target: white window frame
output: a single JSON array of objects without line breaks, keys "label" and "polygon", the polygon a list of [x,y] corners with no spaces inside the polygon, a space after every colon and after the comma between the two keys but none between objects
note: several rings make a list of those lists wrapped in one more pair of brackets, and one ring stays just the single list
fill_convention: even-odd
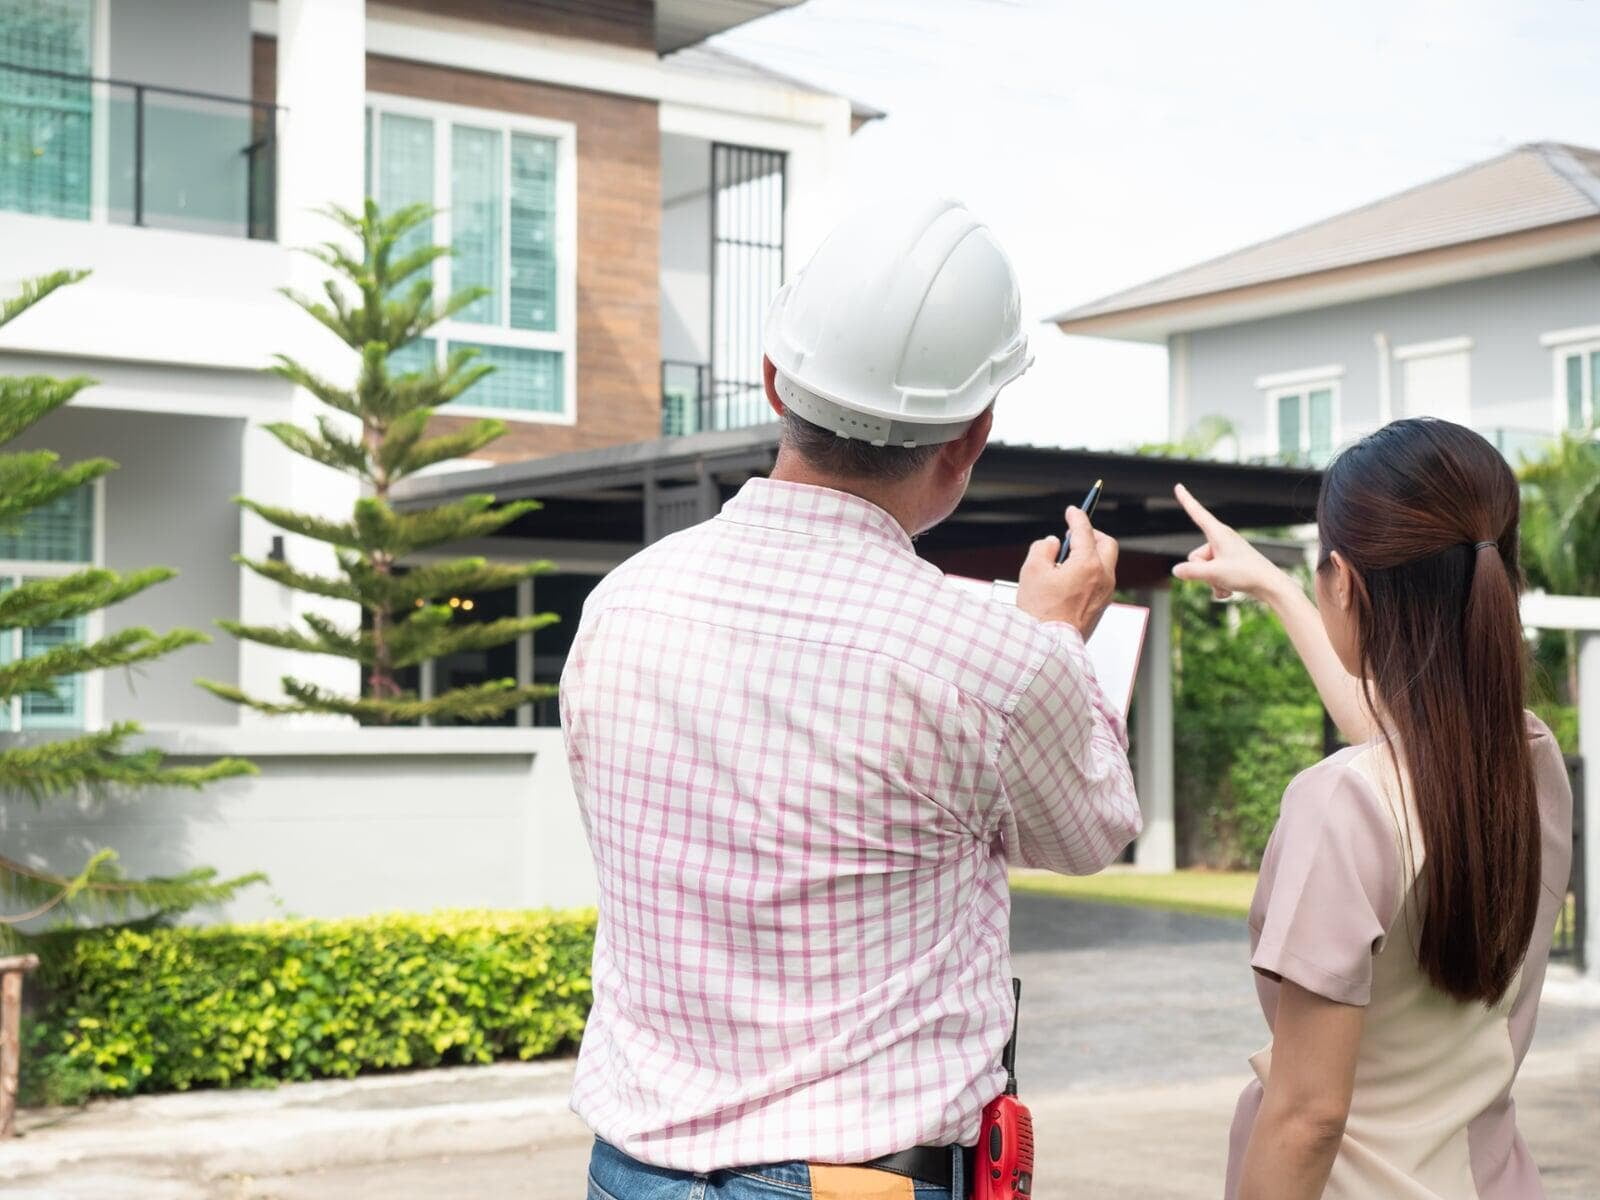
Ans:
[{"label": "white window frame", "polygon": [[[0,559],[0,577],[18,580],[61,577],[102,565],[105,560],[105,479],[91,480],[91,562]],[[104,729],[104,705],[103,670],[92,670],[82,676],[82,733]],[[0,712],[0,732],[29,732],[21,726],[21,695],[10,698]],[[83,616],[85,645],[105,637],[105,614],[103,609],[97,609]],[[0,637],[14,637],[16,641],[12,648],[13,660],[20,655],[21,629],[0,631]],[[61,732],[72,732],[71,727],[59,727]]]},{"label": "white window frame", "polygon": [[1343,365],[1327,365],[1319,367],[1260,376],[1255,382],[1265,399],[1268,433],[1267,456],[1276,460],[1280,454],[1279,429],[1279,399],[1289,395],[1300,395],[1302,410],[1300,455],[1310,462],[1309,393],[1316,390],[1330,390],[1331,396],[1330,456],[1343,443],[1341,382],[1344,371]]},{"label": "white window frame", "polygon": [[1587,382],[1581,415],[1586,427],[1600,419],[1600,379],[1594,378],[1592,354],[1600,351],[1600,325],[1549,332],[1540,337],[1541,345],[1551,350],[1552,364],[1553,426],[1558,435],[1569,430],[1564,362],[1567,357],[1577,353],[1581,359],[1584,376]]},{"label": "white window frame", "polygon": [[[433,242],[449,247],[454,239],[449,208],[451,169],[449,126],[456,123],[501,131],[505,161],[503,205],[508,218],[510,197],[510,134],[523,133],[550,138],[556,142],[556,204],[557,307],[555,331],[522,330],[453,319],[442,321],[426,333],[435,340],[438,359],[442,366],[448,342],[456,341],[562,353],[563,405],[559,413],[476,405],[456,400],[442,411],[448,414],[545,424],[573,425],[577,422],[576,357],[577,164],[575,124],[510,112],[369,92],[364,103],[373,114],[372,178],[380,179],[382,142],[379,117],[384,113],[431,120],[434,124],[434,205],[440,210],[433,219]],[[433,263],[435,294],[442,299],[451,293],[451,259],[447,255]],[[510,253],[507,239],[504,254],[501,312],[509,312]]]}]

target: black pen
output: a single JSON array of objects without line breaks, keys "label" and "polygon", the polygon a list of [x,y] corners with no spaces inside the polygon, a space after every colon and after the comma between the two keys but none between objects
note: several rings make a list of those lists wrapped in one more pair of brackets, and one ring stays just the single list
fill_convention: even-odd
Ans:
[{"label": "black pen", "polygon": [[[1092,517],[1101,494],[1104,479],[1097,479],[1089,491],[1080,507],[1086,517]],[[1058,566],[1064,564],[1070,552],[1071,533],[1070,528],[1063,535],[1060,548],[1056,562]]]}]

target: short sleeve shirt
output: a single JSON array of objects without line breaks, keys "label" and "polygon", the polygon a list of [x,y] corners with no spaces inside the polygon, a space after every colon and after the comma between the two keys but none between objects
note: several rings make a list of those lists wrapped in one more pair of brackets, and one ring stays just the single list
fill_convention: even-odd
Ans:
[{"label": "short sleeve shirt", "polygon": [[[1533,757],[1542,836],[1541,903],[1527,956],[1507,995],[1494,1005],[1458,1003],[1431,985],[1416,957],[1415,932],[1421,925],[1414,888],[1425,851],[1389,744],[1350,747],[1299,776],[1289,788],[1265,856],[1249,918],[1253,969],[1264,1015],[1272,1027],[1284,979],[1326,999],[1366,1008],[1352,1103],[1342,1147],[1324,1194],[1329,1199],[1383,1196],[1397,1200],[1530,1200],[1544,1195],[1535,1165],[1517,1129],[1509,1092],[1531,1037],[1556,918],[1565,899],[1572,849],[1572,798],[1564,761],[1550,731],[1529,715],[1525,730]],[[1272,1045],[1251,1058],[1257,1077],[1241,1097],[1233,1129],[1226,1196],[1236,1196],[1242,1159],[1272,1066]]]}]

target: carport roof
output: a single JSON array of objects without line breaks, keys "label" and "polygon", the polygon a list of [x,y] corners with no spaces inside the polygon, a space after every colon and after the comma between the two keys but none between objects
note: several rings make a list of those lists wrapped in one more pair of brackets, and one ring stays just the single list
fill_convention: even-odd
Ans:
[{"label": "carport roof", "polygon": [[[1193,528],[1172,497],[1173,484],[1182,481],[1224,520],[1243,529],[1266,529],[1311,523],[1321,474],[1314,469],[1167,458],[1125,453],[992,443],[976,466],[966,499],[949,520],[919,538],[919,551],[950,569],[984,570],[990,553],[997,555],[995,573],[1033,538],[1058,531],[1064,506],[1079,502],[1095,477],[1106,481],[1095,525],[1123,540],[1125,547],[1170,562],[1193,544]],[[753,476],[767,474],[774,463],[781,427],[775,423],[733,431],[695,434],[410,478],[396,488],[396,504],[406,509],[488,492],[501,500],[535,498],[544,504],[504,532],[522,538],[643,543],[647,494],[665,488],[698,487],[721,503]],[[1298,551],[1282,546],[1279,558],[1296,558]]]}]

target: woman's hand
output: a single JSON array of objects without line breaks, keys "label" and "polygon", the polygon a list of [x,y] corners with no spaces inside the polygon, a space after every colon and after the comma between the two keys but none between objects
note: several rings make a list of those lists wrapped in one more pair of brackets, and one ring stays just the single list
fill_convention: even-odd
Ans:
[{"label": "woman's hand", "polygon": [[1364,742],[1376,733],[1361,682],[1346,671],[1330,642],[1320,616],[1298,582],[1266,558],[1233,529],[1216,518],[1180,484],[1174,495],[1208,540],[1172,571],[1177,578],[1208,583],[1219,600],[1238,592],[1267,604],[1277,614],[1329,712],[1346,740],[1352,744]]},{"label": "woman's hand", "polygon": [[1222,601],[1237,592],[1263,601],[1288,580],[1285,574],[1235,530],[1218,519],[1180,484],[1174,490],[1176,498],[1206,538],[1206,542],[1189,554],[1188,561],[1177,565],[1172,572],[1179,579],[1200,581],[1210,585],[1216,598]]}]

